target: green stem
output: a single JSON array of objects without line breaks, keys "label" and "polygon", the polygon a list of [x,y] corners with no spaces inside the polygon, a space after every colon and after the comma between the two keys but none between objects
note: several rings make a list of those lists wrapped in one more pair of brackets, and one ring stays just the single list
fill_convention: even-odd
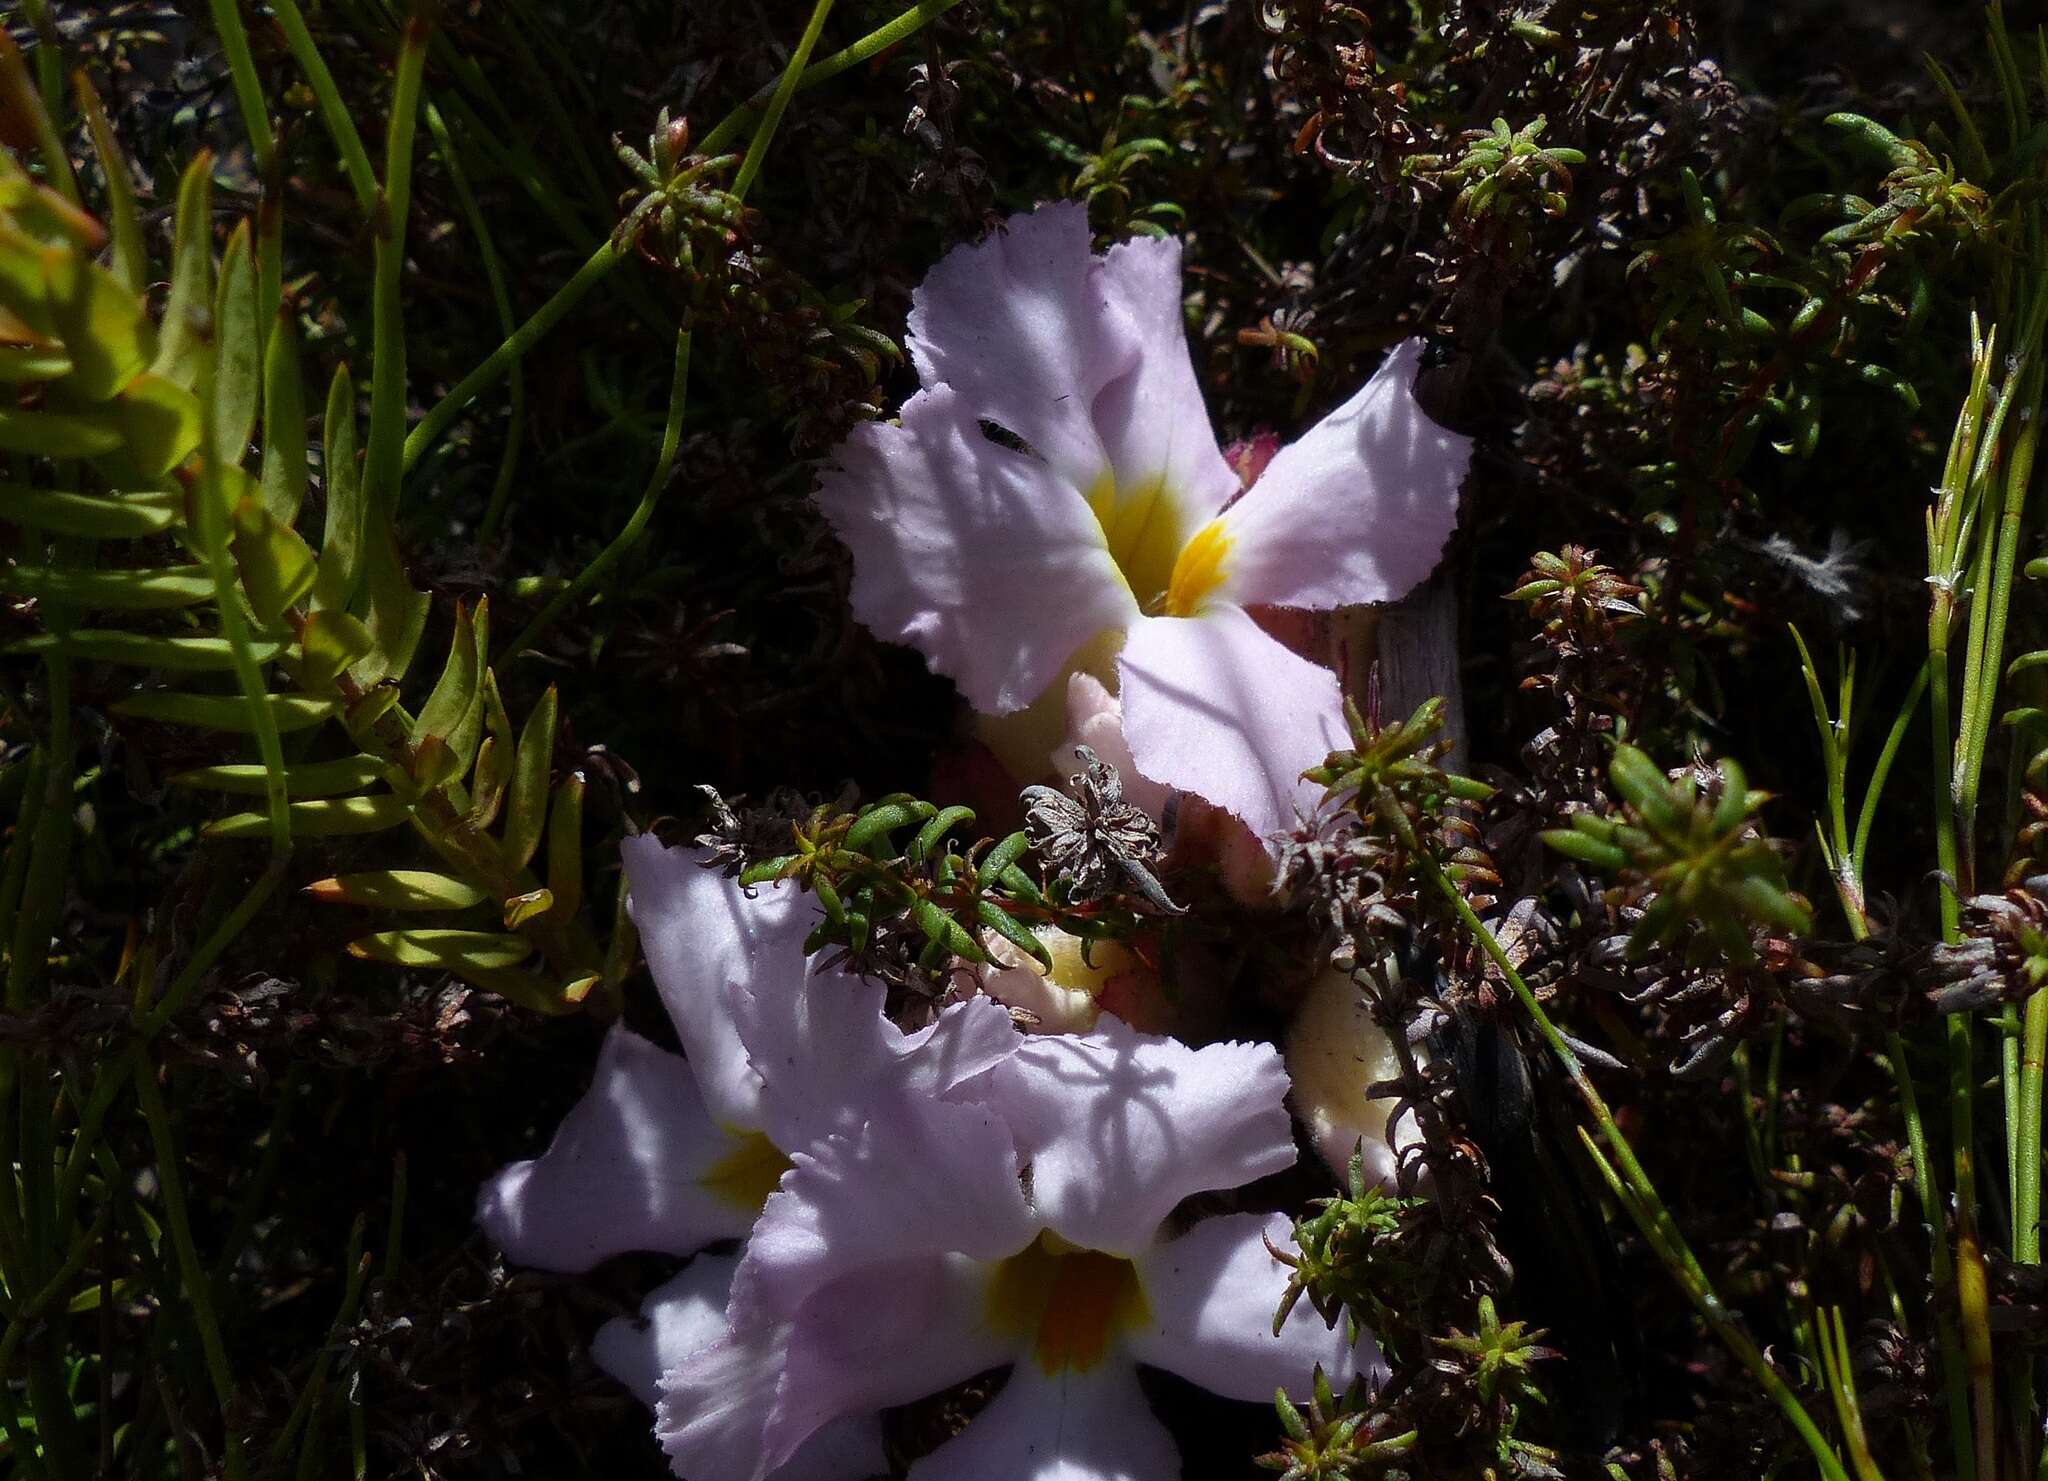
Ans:
[{"label": "green stem", "polygon": [[1419,871],[1433,884],[1504,977],[1578,1093],[1619,1169],[1609,1165],[1583,1128],[1580,1133],[1612,1187],[1710,1326],[1774,1401],[1807,1446],[1825,1481],[1848,1481],[1847,1473],[1804,1406],[1721,1301],[1584,1067],[1492,933],[1440,867],[1425,851],[1414,854]]},{"label": "green stem", "polygon": [[406,360],[401,285],[419,96],[430,26],[422,7],[405,26],[397,57],[391,117],[387,128],[385,169],[373,244],[373,354],[371,400],[363,475],[371,506],[388,518],[398,507],[402,476],[406,393]]},{"label": "green stem", "polygon": [[2041,1239],[2042,1129],[2044,1069],[2048,1069],[2048,988],[2035,990],[2026,1001],[2020,1069],[2020,1091],[2018,1111],[2017,1167],[2013,1220],[2014,1257],[2018,1262],[2041,1264]]},{"label": "green stem", "polygon": [[629,249],[609,239],[599,244],[575,275],[435,406],[413,428],[403,444],[403,468],[409,471],[423,454],[466,409],[471,401],[513,366],[628,255]]},{"label": "green stem", "polygon": [[[931,21],[959,4],[961,0],[925,0],[838,52],[832,54],[803,70],[794,90],[806,90],[868,60],[913,35]],[[714,155],[735,138],[751,117],[772,103],[773,92],[765,89],[720,122],[698,145],[699,153]]]},{"label": "green stem", "polygon": [[[475,397],[504,373],[627,255],[630,249],[609,239],[599,245],[571,280],[560,289],[516,332],[435,405],[405,440],[403,468],[409,470]],[[792,91],[804,91],[896,45],[957,4],[961,0],[924,0],[848,47],[802,70]],[[734,109],[697,147],[698,154],[713,155],[772,100],[772,94]]]},{"label": "green stem", "polygon": [[204,1362],[222,1415],[227,1476],[236,1481],[245,1474],[241,1444],[233,1423],[235,1385],[210,1297],[209,1281],[194,1244],[182,1184],[182,1175],[168,1114],[152,1068],[146,1066],[134,1076],[137,1097],[150,1134],[167,1225],[172,1238],[193,1320],[198,1328]]},{"label": "green stem", "polygon": [[1897,1030],[1888,1030],[1887,1051],[1900,1101],[1921,1215],[1930,1239],[1937,1344],[1959,1478],[1974,1475],[1965,1362],[1960,1332],[1947,1304],[1955,1289],[1955,1271],[1940,1188],[1904,1040]]},{"label": "green stem", "polygon": [[504,663],[529,648],[568,604],[591,587],[624,553],[635,545],[668,487],[680,440],[681,426],[686,403],[691,334],[687,328],[677,333],[670,399],[660,455],[635,510],[617,536],[578,575],[539,612],[500,657]]},{"label": "green stem", "polygon": [[[429,101],[424,112],[438,152],[454,186],[462,212],[477,241],[481,261],[489,283],[502,334],[509,339],[517,328],[510,297],[492,238],[439,110]],[[509,416],[499,468],[479,532],[485,542],[495,537],[503,521],[515,473],[524,420],[523,377],[516,362],[509,368]]]},{"label": "green stem", "polygon": [[341,156],[341,161],[365,221],[374,219],[377,201],[377,183],[367,150],[335,82],[320,53],[295,0],[270,0],[271,9],[283,30],[288,47],[307,78],[328,131]]},{"label": "green stem", "polygon": [[261,84],[257,76],[247,34],[237,8],[236,0],[210,0],[211,14],[229,67],[230,77],[258,173],[269,174],[275,146]]},{"label": "green stem", "polygon": [[765,113],[759,122],[736,177],[731,193],[736,201],[743,201],[764,164],[768,149],[833,5],[834,0],[816,0],[810,19],[796,49],[781,76]]}]

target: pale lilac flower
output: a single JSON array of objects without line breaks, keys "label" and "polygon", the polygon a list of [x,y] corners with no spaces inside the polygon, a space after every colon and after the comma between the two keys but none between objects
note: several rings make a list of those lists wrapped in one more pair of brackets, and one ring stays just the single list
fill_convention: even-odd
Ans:
[{"label": "pale lilac flower", "polygon": [[[687,1060],[618,1025],[607,1035],[589,1092],[571,1109],[543,1156],[501,1169],[479,1194],[478,1217],[486,1233],[517,1263],[577,1273],[626,1250],[688,1254],[718,1240],[747,1234],[792,1154],[858,1127],[877,1096],[953,1096],[1012,1051],[1018,1039],[1002,1009],[984,1000],[955,1005],[920,1033],[905,1034],[884,1016],[881,986],[807,962],[802,943],[817,914],[794,886],[765,887],[749,898],[733,882],[702,866],[704,851],[666,848],[645,835],[624,843],[632,917]],[[592,1349],[602,1365],[652,1403],[652,1375],[720,1336],[731,1262],[701,1257],[646,1302],[643,1326],[616,1321],[601,1331]],[[821,1433],[780,1480],[866,1476],[882,1468],[876,1421],[866,1415]]]},{"label": "pale lilac flower", "polygon": [[948,253],[916,291],[906,339],[923,388],[904,405],[898,424],[857,428],[818,490],[822,510],[854,555],[853,609],[878,635],[917,647],[983,714],[1002,716],[1031,706],[1078,663],[1117,689],[1138,774],[1198,795],[1238,816],[1263,840],[1316,801],[1297,775],[1345,740],[1336,678],[1260,630],[1247,605],[1318,609],[1398,598],[1429,573],[1453,527],[1471,443],[1429,421],[1413,399],[1420,343],[1402,343],[1359,392],[1275,456],[1247,493],[1217,447],[1194,375],[1183,323],[1178,242],[1136,238],[1093,256],[1084,208],[1067,202],[1017,217],[988,241]]},{"label": "pale lilac flower", "polygon": [[832,1421],[911,1401],[996,1366],[1012,1365],[1000,1394],[960,1433],[911,1468],[911,1481],[1160,1481],[1180,1472],[1172,1437],[1151,1413],[1135,1376],[1138,1363],[1166,1368],[1226,1397],[1267,1402],[1276,1388],[1302,1393],[1319,1363],[1339,1386],[1360,1370],[1383,1372],[1374,1343],[1296,1317],[1275,1337],[1271,1323],[1289,1273],[1265,1245],[1289,1240],[1286,1216],[1249,1213],[1208,1218],[1172,1235],[1169,1216],[1191,1194],[1239,1187],[1294,1162],[1285,1074],[1271,1046],[1234,1043],[1195,1048],[1105,1019],[1094,1033],[1033,1038],[983,1077],[973,1103],[907,1098],[801,1155],[763,1211],[732,1287],[729,1333],[665,1373],[656,1429],[682,1474],[759,1481]]}]

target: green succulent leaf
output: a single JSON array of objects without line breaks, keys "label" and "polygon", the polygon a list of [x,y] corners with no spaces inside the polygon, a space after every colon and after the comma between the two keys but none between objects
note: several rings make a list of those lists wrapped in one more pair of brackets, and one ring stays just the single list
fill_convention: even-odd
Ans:
[{"label": "green succulent leaf", "polygon": [[312,590],[318,568],[314,554],[297,532],[277,518],[256,496],[242,498],[233,512],[232,552],[252,609],[265,625],[274,626]]},{"label": "green succulent leaf", "polygon": [[535,853],[545,826],[557,721],[558,699],[556,689],[550,685],[528,719],[519,739],[506,808],[506,822],[502,845],[506,865],[515,871],[525,867]]},{"label": "green succulent leaf", "polygon": [[[361,796],[343,797],[294,802],[288,805],[293,836],[342,836],[379,832],[403,824],[411,814],[410,804],[398,794],[388,792]],[[256,838],[268,835],[269,821],[266,813],[250,812],[228,816],[209,825],[203,830],[206,836],[228,838]]]},{"label": "green succulent leaf", "polygon": [[288,527],[296,522],[308,485],[305,395],[299,360],[298,336],[294,317],[288,312],[278,314],[265,345],[262,408],[263,445],[260,482],[264,508],[277,522]]},{"label": "green succulent leaf", "polygon": [[[250,733],[255,727],[247,703],[241,696],[193,694],[159,690],[129,696],[110,705],[112,712],[133,719],[236,733]],[[273,726],[281,733],[303,730],[318,725],[338,712],[338,701],[304,696],[273,694],[264,696],[263,705]]]},{"label": "green succulent leaf", "polygon": [[50,601],[88,610],[160,610],[187,607],[215,596],[213,577],[200,565],[184,566],[149,568],[48,568],[23,565],[0,569],[0,590],[12,595]]},{"label": "green succulent leaf", "polygon": [[221,260],[214,319],[212,397],[211,409],[213,446],[224,461],[239,464],[256,426],[263,372],[262,325],[258,316],[256,271],[248,222],[244,220],[233,230]]},{"label": "green succulent leaf", "polygon": [[306,885],[303,892],[322,902],[398,910],[463,910],[485,902],[487,893],[461,880],[437,872],[414,870],[382,870],[329,877]]},{"label": "green succulent leaf", "polygon": [[170,529],[182,516],[182,498],[170,491],[96,495],[0,483],[0,514],[14,522],[57,533],[93,539],[141,538]]},{"label": "green succulent leaf", "polygon": [[[304,763],[288,767],[284,775],[289,796],[311,800],[359,793],[385,777],[386,765],[373,756],[361,755],[326,762]],[[171,785],[224,792],[235,795],[264,796],[267,790],[268,769],[259,764],[235,763],[199,768],[170,776]]]}]

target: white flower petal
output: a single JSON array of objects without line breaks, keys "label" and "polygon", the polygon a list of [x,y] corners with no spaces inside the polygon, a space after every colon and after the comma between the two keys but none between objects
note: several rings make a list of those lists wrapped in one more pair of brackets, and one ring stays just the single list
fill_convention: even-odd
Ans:
[{"label": "white flower petal", "polygon": [[[737,1259],[727,1256],[699,1256],[685,1270],[647,1296],[640,1320],[617,1318],[600,1329],[592,1343],[592,1356],[605,1371],[631,1389],[649,1408],[658,1408],[663,1400],[662,1377],[730,1334],[723,1311]],[[825,1425],[769,1476],[775,1481],[859,1481],[889,1471],[878,1416],[864,1413]],[[680,1381],[665,1422],[677,1448],[694,1449],[705,1432],[743,1430],[749,1411],[716,1405],[685,1419],[676,1409],[697,1397]],[[750,1396],[759,1401],[762,1384],[775,1381],[772,1362],[751,1377]],[[760,1451],[762,1408],[753,1409],[753,1450]],[[744,1349],[750,1357],[773,1357],[772,1344],[757,1344]],[[721,1473],[690,1469],[679,1473],[704,1479]],[[742,1433],[737,1442],[743,1447],[749,1439]]]},{"label": "white flower petal", "polygon": [[639,1318],[619,1317],[602,1325],[591,1342],[591,1354],[596,1364],[652,1409],[661,1400],[660,1377],[693,1352],[727,1335],[725,1307],[738,1257],[706,1254],[697,1256],[680,1273],[656,1288],[642,1301]]},{"label": "white flower petal", "polygon": [[1300,780],[1300,773],[1348,742],[1338,681],[1330,671],[1304,660],[1258,628],[1242,608],[1218,604],[1194,618],[1146,618],[1133,625],[1119,661],[1124,730],[1137,766],[1157,782],[1193,793],[1239,818],[1270,849],[1273,836],[1290,831],[1319,801],[1322,790]]},{"label": "white flower petal", "polygon": [[1130,1364],[1114,1356],[1085,1373],[1067,1370],[1048,1376],[1029,1363],[1018,1364],[996,1398],[958,1434],[910,1469],[910,1481],[1147,1481],[1170,1481],[1181,1474],[1180,1456],[1170,1435],[1152,1412]]},{"label": "white flower petal", "polygon": [[1275,455],[1252,489],[1222,516],[1229,543],[1220,595],[1239,603],[1316,608],[1398,599],[1429,575],[1456,525],[1459,491],[1470,463],[1471,439],[1438,426],[1421,409],[1412,392],[1423,349],[1420,339],[1402,342],[1361,391]]},{"label": "white flower petal", "polygon": [[1278,1213],[1229,1215],[1200,1221],[1187,1233],[1138,1257],[1137,1265],[1152,1323],[1128,1340],[1137,1360],[1175,1373],[1228,1398],[1264,1402],[1279,1388],[1298,1398],[1307,1396],[1318,1363],[1340,1392],[1358,1370],[1384,1377],[1385,1366],[1370,1335],[1362,1335],[1355,1346],[1345,1338],[1342,1323],[1334,1332],[1302,1301],[1276,1336],[1270,1324],[1286,1289],[1289,1270],[1266,1249],[1266,1238],[1283,1250],[1293,1250],[1290,1219]]},{"label": "white flower petal", "polygon": [[1051,757],[1051,774],[1064,778],[1081,769],[1075,754],[1076,747],[1085,746],[1118,771],[1126,800],[1161,822],[1172,789],[1143,775],[1137,767],[1124,734],[1122,704],[1094,674],[1078,672],[1068,677],[1066,695],[1067,736]]},{"label": "white flower petal", "polygon": [[995,1003],[975,999],[947,1008],[934,1024],[908,1035],[883,1015],[885,990],[882,984],[835,971],[814,971],[808,980],[794,987],[778,980],[738,990],[734,998],[735,1025],[764,1087],[762,1103],[767,1132],[774,1144],[792,1152],[810,1147],[831,1135],[856,1131],[877,1096],[900,1092],[936,1099],[1010,1054],[1019,1038],[1005,1013]]},{"label": "white flower petal", "polygon": [[1094,420],[1108,453],[1120,495],[1155,485],[1165,488],[1181,524],[1173,549],[1223,508],[1238,491],[1240,482],[1218,448],[1191,360],[1184,310],[1179,239],[1140,237],[1112,246],[1102,260],[1100,281],[1107,298],[1123,312],[1142,349],[1137,364],[1102,390],[1093,407]]},{"label": "white flower petal", "polygon": [[905,342],[925,388],[944,385],[958,394],[967,420],[988,419],[1024,440],[1073,489],[1086,491],[1108,468],[1108,456],[1090,416],[1099,391],[1134,365],[1141,348],[1124,317],[1109,308],[1084,206],[1064,201],[1013,217],[984,241],[952,250],[930,271],[914,294]]},{"label": "white flower petal", "polygon": [[955,1254],[888,1262],[859,1271],[814,1293],[785,1331],[786,1368],[764,1430],[764,1460],[773,1465],[785,1454],[801,1455],[847,1418],[918,1399],[1015,1359],[1014,1345],[991,1330],[985,1318],[987,1270],[977,1262]]},{"label": "white flower petal", "polygon": [[740,1131],[761,1129],[760,1085],[732,1021],[731,992],[738,986],[786,983],[793,991],[807,976],[802,943],[817,919],[817,906],[790,883],[755,888],[752,897],[716,870],[702,867],[707,851],[683,847],[665,848],[650,834],[625,839],[622,851],[629,888],[629,908],[651,971],[712,1114],[722,1124]]},{"label": "white flower petal", "polygon": [[999,1259],[1026,1247],[1039,1231],[1020,1186],[1015,1144],[1005,1119],[983,1105],[960,1105],[903,1096],[877,1106],[859,1130],[793,1154],[793,1166],[761,1211],[735,1284],[730,1316],[737,1326],[790,1318],[813,1291],[876,1262],[955,1252],[986,1260]]},{"label": "white flower petal", "polygon": [[1233,1188],[1291,1165],[1296,1155],[1284,1100],[1288,1086],[1278,1053],[1268,1044],[1220,1043],[1196,1049],[1164,1036],[1142,1034],[1106,1014],[1089,1034],[1027,1037],[1016,1053],[990,1073],[990,1103],[1008,1121],[1029,1161],[1034,1212],[1039,1222],[1080,1247],[1130,1257],[1152,1246],[1162,1221],[1183,1198],[1198,1192]]},{"label": "white flower petal", "polygon": [[479,1194],[477,1217],[486,1234],[516,1263],[577,1273],[623,1251],[693,1252],[713,1240],[747,1233],[758,1210],[702,1181],[742,1144],[710,1119],[689,1064],[620,1026],[609,1031],[597,1062],[591,1088],[569,1113],[541,1158],[511,1164],[486,1182]]},{"label": "white flower petal", "polygon": [[1078,648],[1105,628],[1119,627],[1136,614],[1136,605],[1105,543],[1102,527],[1079,490],[1039,459],[994,443],[977,427],[974,404],[950,385],[921,392],[903,406],[900,425],[869,424],[856,428],[837,453],[841,467],[822,476],[816,500],[855,560],[851,599],[854,614],[878,636],[919,649],[934,670],[953,678],[975,709],[1001,715],[1024,708],[1052,683]]}]

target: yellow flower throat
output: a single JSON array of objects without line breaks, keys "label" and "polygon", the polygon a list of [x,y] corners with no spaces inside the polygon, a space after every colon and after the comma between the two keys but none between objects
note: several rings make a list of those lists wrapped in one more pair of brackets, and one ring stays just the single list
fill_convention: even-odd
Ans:
[{"label": "yellow flower throat", "polygon": [[1126,491],[1118,488],[1113,475],[1105,472],[1088,492],[1087,499],[1102,529],[1106,545],[1133,597],[1148,615],[1193,616],[1223,581],[1232,541],[1219,520],[1212,519],[1188,538],[1182,509],[1162,478],[1151,478]]},{"label": "yellow flower throat", "polygon": [[1068,1369],[1086,1371],[1102,1359],[1113,1336],[1147,1322],[1150,1313],[1134,1266],[1128,1259],[1076,1247],[1047,1230],[1025,1250],[1001,1262],[991,1276],[986,1295],[986,1313],[991,1326],[1004,1335],[1026,1342],[1041,1370],[1049,1375]]}]

